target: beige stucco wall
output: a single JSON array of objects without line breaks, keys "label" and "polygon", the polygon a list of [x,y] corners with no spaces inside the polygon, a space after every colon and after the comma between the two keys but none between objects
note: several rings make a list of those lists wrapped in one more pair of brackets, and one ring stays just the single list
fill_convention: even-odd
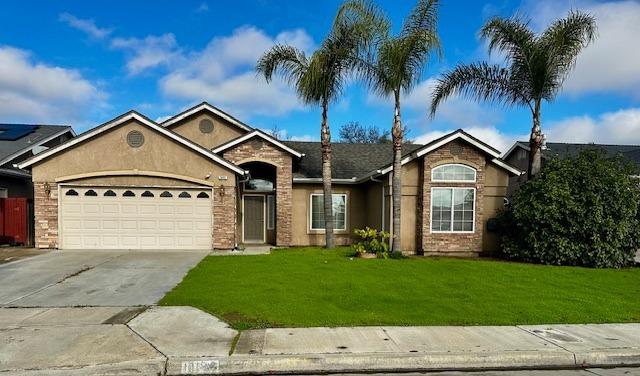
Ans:
[{"label": "beige stucco wall", "polygon": [[[320,230],[310,230],[310,197],[311,193],[322,193],[322,184],[293,184],[292,232],[292,245],[297,246],[318,245],[320,246],[325,244],[325,238],[324,231]],[[336,245],[346,245],[351,243],[352,232],[354,228],[361,228],[365,226],[367,221],[366,198],[365,192],[361,186],[349,185],[333,185],[333,193],[347,193],[347,219],[346,231],[335,231]]]},{"label": "beige stucco wall", "polygon": [[[228,169],[217,164],[208,158],[133,120],[127,123],[106,132],[97,137],[70,148],[53,157],[33,166],[32,170],[34,182],[53,182],[60,178],[82,174],[103,173],[110,171],[120,171],[119,175],[126,175],[121,171],[130,171],[134,174],[133,170],[180,175],[204,181],[207,174],[212,174],[208,181],[215,185],[235,186],[235,173]],[[92,183],[99,184],[119,181],[137,184],[153,183],[174,185],[159,178],[154,179],[135,177],[124,178],[91,178]],[[144,144],[138,148],[131,148],[126,141],[126,135],[133,130],[137,130],[143,133],[145,140]],[[219,176],[226,176],[228,180],[218,180]]]},{"label": "beige stucco wall", "polygon": [[[209,149],[211,149],[238,137],[246,133],[246,131],[207,111],[204,111],[187,118],[170,126],[170,129],[194,142],[199,144]],[[214,124],[214,130],[210,133],[202,133],[199,128],[199,122],[204,119],[210,119]]]},{"label": "beige stucco wall", "polygon": [[497,251],[499,247],[498,237],[496,233],[487,231],[486,224],[487,220],[496,216],[498,212],[504,208],[504,197],[507,196],[507,191],[509,183],[509,174],[504,170],[492,164],[488,163],[486,166],[485,175],[484,207],[483,246],[483,251],[489,253]]},{"label": "beige stucco wall", "polygon": [[[417,239],[417,226],[420,182],[421,182],[421,170],[422,164],[420,160],[413,160],[402,167],[402,182],[401,223],[401,249],[408,253],[414,253],[418,250]],[[392,214],[391,210],[392,196],[390,173],[378,178],[384,182],[385,200],[385,225],[386,231],[391,232],[392,226]]]}]

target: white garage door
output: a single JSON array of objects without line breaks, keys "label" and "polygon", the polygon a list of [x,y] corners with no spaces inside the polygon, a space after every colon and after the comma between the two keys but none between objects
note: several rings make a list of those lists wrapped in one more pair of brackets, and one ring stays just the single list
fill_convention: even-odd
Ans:
[{"label": "white garage door", "polygon": [[212,242],[212,213],[211,190],[193,188],[185,189],[98,187],[82,187],[62,186],[59,199],[61,248],[66,249],[210,249]]}]

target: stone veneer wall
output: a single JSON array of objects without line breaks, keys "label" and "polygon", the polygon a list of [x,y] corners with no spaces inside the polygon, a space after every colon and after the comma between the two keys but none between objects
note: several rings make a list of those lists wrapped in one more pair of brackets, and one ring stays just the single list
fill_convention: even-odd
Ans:
[{"label": "stone veneer wall", "polygon": [[266,142],[253,138],[225,152],[223,157],[237,165],[244,163],[255,161],[268,163],[276,166],[276,246],[288,246],[291,244],[292,218],[292,158],[288,153],[277,148]]},{"label": "stone veneer wall", "polygon": [[225,186],[223,187],[214,187],[213,208],[213,227],[212,232],[214,249],[230,249],[234,247],[236,242],[236,203],[236,193],[234,187]]},{"label": "stone veneer wall", "polygon": [[[425,255],[436,255],[441,254],[445,255],[476,256],[482,251],[484,195],[486,157],[473,147],[461,141],[456,140],[426,155],[423,160],[424,167],[423,171],[421,192],[422,200],[422,206],[419,210],[418,231],[421,248]],[[431,233],[430,229],[431,199],[431,187],[463,187],[476,188],[475,205],[475,228],[473,233]],[[437,183],[431,182],[431,170],[438,165],[456,163],[465,164],[476,169],[476,183]]]},{"label": "stone veneer wall", "polygon": [[34,182],[34,203],[35,225],[35,248],[50,248],[48,249],[58,248],[58,191],[57,184],[53,182],[48,183],[50,191],[48,195],[45,190],[46,182]]}]

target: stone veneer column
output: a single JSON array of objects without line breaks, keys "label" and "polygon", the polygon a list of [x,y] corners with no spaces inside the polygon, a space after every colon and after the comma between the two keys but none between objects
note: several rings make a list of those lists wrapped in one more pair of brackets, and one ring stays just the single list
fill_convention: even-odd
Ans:
[{"label": "stone veneer column", "polygon": [[290,246],[292,238],[291,234],[292,230],[292,170],[291,161],[289,157],[289,163],[283,163],[281,166],[277,167],[276,188],[276,246]]},{"label": "stone veneer column", "polygon": [[213,207],[213,227],[212,232],[214,249],[230,249],[235,246],[236,224],[236,194],[235,187],[231,186],[219,186],[214,188]]},{"label": "stone veneer column", "polygon": [[[484,202],[485,169],[486,157],[468,144],[458,141],[454,141],[426,155],[423,161],[423,174],[421,192],[422,200],[421,217],[418,221],[421,225],[421,241],[419,245],[425,255],[450,254],[465,256],[478,255],[482,250],[482,244],[484,220],[483,216]],[[475,231],[471,233],[431,233],[430,229],[431,201],[431,187],[463,187],[476,188],[475,205]],[[476,183],[431,183],[431,170],[439,165],[451,163],[466,164],[476,169]]]},{"label": "stone veneer column", "polygon": [[57,184],[52,182],[48,183],[50,191],[48,195],[45,189],[46,182],[34,182],[34,197],[35,237],[35,248],[50,249],[58,248],[58,189]]}]

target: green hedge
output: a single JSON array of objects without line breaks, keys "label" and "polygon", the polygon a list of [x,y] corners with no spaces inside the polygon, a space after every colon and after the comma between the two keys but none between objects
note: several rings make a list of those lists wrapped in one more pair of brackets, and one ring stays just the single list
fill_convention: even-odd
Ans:
[{"label": "green hedge", "polygon": [[619,157],[609,159],[602,150],[585,150],[573,159],[549,159],[538,176],[521,187],[511,199],[511,204],[501,216],[502,254],[505,258],[545,264],[619,268],[632,264],[636,249],[640,248],[640,193],[633,166],[626,163]]}]

